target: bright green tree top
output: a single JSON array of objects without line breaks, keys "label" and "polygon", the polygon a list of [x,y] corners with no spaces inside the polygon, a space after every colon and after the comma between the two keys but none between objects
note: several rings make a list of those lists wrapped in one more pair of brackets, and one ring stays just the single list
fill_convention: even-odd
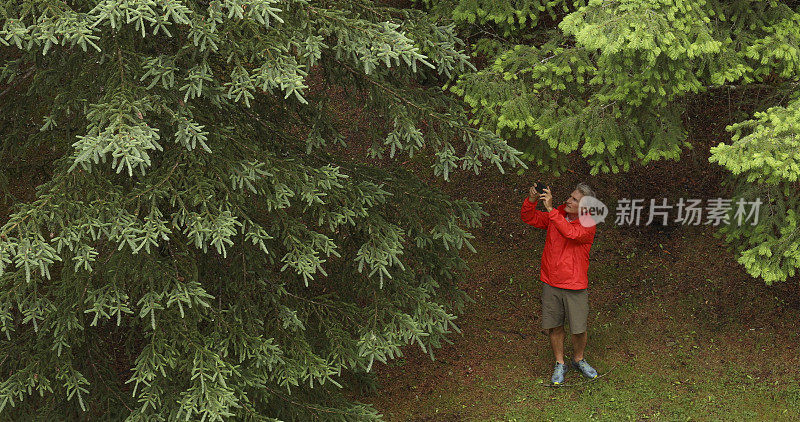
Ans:
[{"label": "bright green tree top", "polygon": [[[800,235],[795,217],[800,213],[800,186],[797,177],[800,166],[800,114],[800,5],[793,1],[639,0],[603,1],[525,0],[521,1],[455,0],[447,2],[424,2],[435,13],[451,17],[461,25],[460,30],[487,64],[478,71],[462,74],[451,88],[471,105],[475,123],[506,138],[541,169],[560,174],[565,169],[568,155],[578,151],[591,166],[592,173],[628,171],[629,166],[664,159],[678,160],[684,148],[693,148],[687,132],[687,119],[714,119],[713,115],[688,116],[686,102],[701,96],[725,95],[729,100],[731,90],[743,91],[748,107],[759,111],[754,118],[728,127],[734,134],[730,144],[713,147],[710,159],[731,171],[732,203],[759,197],[765,201],[755,227],[726,226],[722,231],[751,275],[769,283],[794,276],[800,265]],[[730,113],[738,111],[740,104],[730,104]]]}]

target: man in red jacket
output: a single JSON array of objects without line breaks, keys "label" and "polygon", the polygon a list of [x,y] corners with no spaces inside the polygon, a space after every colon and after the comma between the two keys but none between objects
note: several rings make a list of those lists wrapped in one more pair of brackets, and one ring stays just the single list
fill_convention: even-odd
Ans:
[{"label": "man in red jacket", "polygon": [[[547,231],[541,263],[542,299],[542,327],[549,335],[551,346],[557,361],[551,381],[557,385],[563,383],[564,376],[570,367],[565,364],[564,349],[565,330],[564,326],[567,321],[571,328],[574,359],[570,359],[571,366],[580,371],[588,378],[595,378],[598,374],[586,361],[583,356],[587,341],[588,293],[588,276],[589,254],[596,230],[595,225],[584,226],[579,219],[579,202],[583,196],[595,196],[591,188],[586,183],[579,183],[564,203],[553,209],[552,197],[549,187],[538,193],[533,186],[521,207],[521,217],[524,222]],[[535,209],[538,199],[542,199],[547,212]]]}]

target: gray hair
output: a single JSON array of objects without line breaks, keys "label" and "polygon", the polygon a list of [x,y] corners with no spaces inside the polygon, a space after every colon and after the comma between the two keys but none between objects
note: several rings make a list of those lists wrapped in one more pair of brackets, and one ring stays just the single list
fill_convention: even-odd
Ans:
[{"label": "gray hair", "polygon": [[595,193],[591,187],[587,184],[583,182],[577,184],[575,189],[579,191],[582,195],[596,197]]}]

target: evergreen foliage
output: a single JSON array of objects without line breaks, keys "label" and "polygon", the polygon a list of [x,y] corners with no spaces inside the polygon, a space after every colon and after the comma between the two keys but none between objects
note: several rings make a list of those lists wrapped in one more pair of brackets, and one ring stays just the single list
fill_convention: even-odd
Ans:
[{"label": "evergreen foliage", "polygon": [[[329,153],[334,145],[349,145],[333,115],[338,106],[324,88],[343,87],[348,101],[390,124],[369,150],[373,157],[422,154],[430,159],[433,173],[447,180],[453,171],[522,165],[518,152],[491,131],[471,128],[463,106],[439,86],[472,66],[452,25],[416,10],[388,7],[368,1],[249,0],[0,0],[1,155],[5,163],[44,157],[53,168],[31,202],[18,202],[0,231],[0,412],[11,419],[164,421],[171,420],[360,420],[378,416],[370,406],[348,401],[340,391],[343,372],[370,372],[375,360],[384,362],[400,354],[399,346],[414,342],[431,355],[457,326],[454,321],[469,297],[456,286],[466,267],[460,253],[484,213],[476,202],[450,198],[406,171],[361,164]],[[14,183],[10,168],[1,168],[7,183]],[[324,87],[309,89],[313,77]]]},{"label": "evergreen foliage", "polygon": [[[797,1],[705,0],[499,0],[454,0],[447,2],[422,1],[433,13],[453,17],[478,56],[488,61],[483,69],[462,74],[451,88],[471,105],[475,123],[508,139],[511,144],[524,152],[523,157],[558,175],[566,169],[566,155],[578,151],[591,166],[592,174],[627,171],[631,165],[666,159],[678,160],[684,148],[692,148],[686,129],[686,99],[756,88],[767,92],[754,118],[730,126],[734,139],[712,149],[711,160],[731,171],[732,203],[759,198],[765,202],[757,225],[745,227],[733,224],[720,230],[750,274],[769,283],[794,276],[800,264],[800,231],[797,227],[800,191],[796,173],[800,165],[798,100],[800,89],[800,5]],[[734,221],[735,205],[729,218]]]},{"label": "evergreen foliage", "polygon": [[[660,159],[678,159],[684,147],[691,148],[682,119],[685,96],[706,93],[729,84],[769,83],[777,89],[795,89],[784,82],[797,80],[800,51],[797,42],[800,13],[789,5],[776,1],[761,2],[741,1],[732,2],[664,0],[523,2],[525,7],[516,10],[527,18],[514,20],[506,11],[518,2],[497,2],[491,6],[483,2],[464,0],[454,7],[453,17],[468,23],[503,21],[494,31],[495,41],[487,40],[474,28],[465,29],[480,52],[488,56],[490,64],[480,71],[462,75],[452,89],[472,106],[477,124],[517,140],[515,145],[525,152],[525,157],[557,173],[564,172],[564,155],[578,150],[591,165],[592,173],[627,171],[633,161],[643,164]],[[530,17],[531,11],[548,12],[556,19],[541,25],[542,19]]]},{"label": "evergreen foliage", "polygon": [[732,173],[729,182],[736,194],[732,199],[732,203],[760,198],[764,203],[760,208],[757,224],[733,224],[721,227],[717,235],[725,238],[738,255],[738,260],[753,277],[761,277],[768,284],[778,281],[785,281],[796,274],[800,265],[800,229],[798,217],[800,213],[800,95],[795,95],[795,99],[785,107],[777,106],[756,114],[754,119],[732,125],[726,128],[734,133],[731,145],[722,143],[711,148],[712,154],[709,160],[720,164]]}]

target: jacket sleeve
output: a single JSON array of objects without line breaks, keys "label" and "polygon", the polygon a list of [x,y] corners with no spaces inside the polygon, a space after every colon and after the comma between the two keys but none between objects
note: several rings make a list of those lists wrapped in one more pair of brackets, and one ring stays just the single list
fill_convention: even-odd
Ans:
[{"label": "jacket sleeve", "polygon": [[546,213],[550,221],[563,236],[581,243],[592,243],[596,229],[596,226],[586,227],[581,224],[569,224],[556,208],[553,208],[550,212]]},{"label": "jacket sleeve", "polygon": [[522,204],[521,213],[521,218],[525,223],[541,229],[547,229],[550,223],[550,220],[546,212],[534,209],[538,201],[530,202],[528,197],[526,197]]}]

